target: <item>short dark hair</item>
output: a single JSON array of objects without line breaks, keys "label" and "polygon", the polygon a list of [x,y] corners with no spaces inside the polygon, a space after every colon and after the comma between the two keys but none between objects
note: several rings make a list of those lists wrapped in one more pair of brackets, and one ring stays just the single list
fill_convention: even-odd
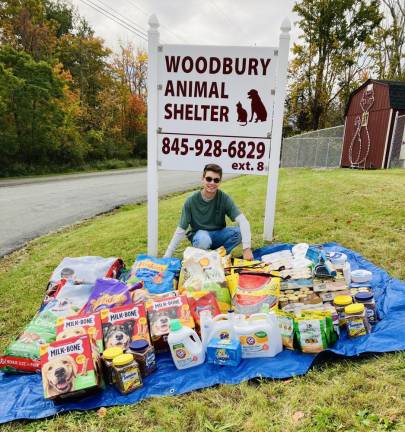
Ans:
[{"label": "short dark hair", "polygon": [[215,164],[207,164],[204,168],[203,173],[203,177],[205,177],[207,171],[210,171],[218,174],[222,180],[222,169],[219,165]]}]

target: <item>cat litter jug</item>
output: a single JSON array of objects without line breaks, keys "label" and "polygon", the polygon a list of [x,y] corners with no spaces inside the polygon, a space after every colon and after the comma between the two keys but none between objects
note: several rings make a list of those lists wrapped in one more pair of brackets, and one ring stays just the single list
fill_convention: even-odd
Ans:
[{"label": "cat litter jug", "polygon": [[167,341],[171,352],[172,358],[177,369],[185,369],[202,364],[205,360],[205,351],[198,335],[193,329],[182,325],[178,319],[173,319],[170,324],[170,332]]},{"label": "cat litter jug", "polygon": [[211,312],[207,310],[203,310],[200,314],[201,331],[202,341],[205,350],[211,340],[214,339],[224,340],[225,339],[235,339],[235,334],[233,326],[233,312],[231,311],[226,314],[222,314],[212,317]]},{"label": "cat litter jug", "polygon": [[242,316],[235,317],[233,321],[236,335],[239,339],[242,347],[242,358],[273,357],[282,351],[282,342],[281,333],[279,328],[277,319],[274,313],[258,313],[252,315],[247,319]]}]

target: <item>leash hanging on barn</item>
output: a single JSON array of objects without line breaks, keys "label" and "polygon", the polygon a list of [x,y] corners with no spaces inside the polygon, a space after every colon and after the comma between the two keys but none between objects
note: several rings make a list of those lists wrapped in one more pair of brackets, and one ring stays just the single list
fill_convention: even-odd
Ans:
[{"label": "leash hanging on barn", "polygon": [[[365,164],[370,151],[370,137],[369,133],[368,126],[369,111],[374,103],[374,94],[373,87],[369,88],[369,85],[364,92],[362,98],[360,102],[360,106],[362,110],[362,115],[356,116],[354,121],[355,129],[355,133],[351,141],[349,148],[349,160],[351,168],[357,168],[361,166],[359,165]],[[363,146],[361,135],[361,131],[364,126],[366,137],[366,144],[367,148],[364,154],[364,156],[362,159],[361,157]],[[358,144],[359,149],[357,155],[355,159],[353,157],[353,149],[356,139]]]}]

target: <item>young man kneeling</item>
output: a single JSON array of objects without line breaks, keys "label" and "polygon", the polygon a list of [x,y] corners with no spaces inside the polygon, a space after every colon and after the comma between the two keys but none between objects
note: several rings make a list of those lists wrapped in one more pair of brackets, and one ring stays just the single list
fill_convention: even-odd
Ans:
[{"label": "young man kneeling", "polygon": [[[219,189],[222,178],[222,168],[215,164],[209,164],[204,167],[202,182],[203,188],[189,196],[183,206],[179,224],[165,253],[164,257],[171,257],[181,240],[187,236],[194,247],[205,249],[216,249],[223,245],[228,254],[242,242],[244,260],[254,260],[251,248],[251,235],[249,222],[227,194]],[[239,227],[226,227],[225,215],[238,223]]]}]

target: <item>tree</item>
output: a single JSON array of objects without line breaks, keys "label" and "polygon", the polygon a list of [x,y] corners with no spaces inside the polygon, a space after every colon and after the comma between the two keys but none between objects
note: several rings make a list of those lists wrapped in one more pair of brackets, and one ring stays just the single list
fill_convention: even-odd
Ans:
[{"label": "tree", "polygon": [[385,9],[384,14],[385,18],[381,23],[374,37],[370,43],[372,50],[371,56],[374,61],[374,65],[373,70],[379,79],[396,79],[401,80],[405,79],[405,0],[382,0]]},{"label": "tree", "polygon": [[47,21],[45,3],[41,0],[29,0],[25,1],[15,0],[9,0],[0,4],[0,23],[3,31],[0,34],[0,39],[3,44],[8,44],[18,50],[24,50],[36,60],[51,60],[56,42],[55,21]]},{"label": "tree", "polygon": [[78,34],[67,34],[62,36],[59,41],[57,49],[57,56],[59,60],[63,65],[64,69],[70,72],[72,77],[71,85],[80,92],[80,99],[82,104],[94,108],[98,106],[98,94],[109,82],[109,68],[107,62],[108,57],[111,53],[110,49],[106,48],[103,44],[102,39],[95,37],[87,31],[79,28]]},{"label": "tree", "polygon": [[137,95],[146,98],[147,90],[147,61],[148,59],[146,51],[138,48],[136,51],[132,43],[128,42],[126,45],[120,44],[120,53],[114,57],[113,66],[114,72],[123,85],[124,85],[128,88],[132,95],[136,94]]},{"label": "tree", "polygon": [[[294,57],[290,65],[290,102],[291,110],[289,114],[303,130],[315,130],[328,124],[329,113],[340,109],[342,102],[356,85],[361,72],[368,66],[363,61],[365,45],[382,19],[377,0],[302,0],[294,5],[294,10],[300,17],[298,24],[303,33],[300,37],[302,43],[294,44],[292,49]],[[332,117],[337,118],[334,112]]]},{"label": "tree", "polygon": [[18,160],[26,164],[49,162],[59,147],[58,128],[63,124],[63,113],[56,102],[63,98],[63,83],[54,73],[51,66],[43,61],[38,62],[24,52],[17,51],[10,47],[2,47],[0,51],[0,79],[2,84],[1,99],[2,110],[0,121],[3,127],[0,134],[0,147],[2,151],[2,157],[9,160]]}]

